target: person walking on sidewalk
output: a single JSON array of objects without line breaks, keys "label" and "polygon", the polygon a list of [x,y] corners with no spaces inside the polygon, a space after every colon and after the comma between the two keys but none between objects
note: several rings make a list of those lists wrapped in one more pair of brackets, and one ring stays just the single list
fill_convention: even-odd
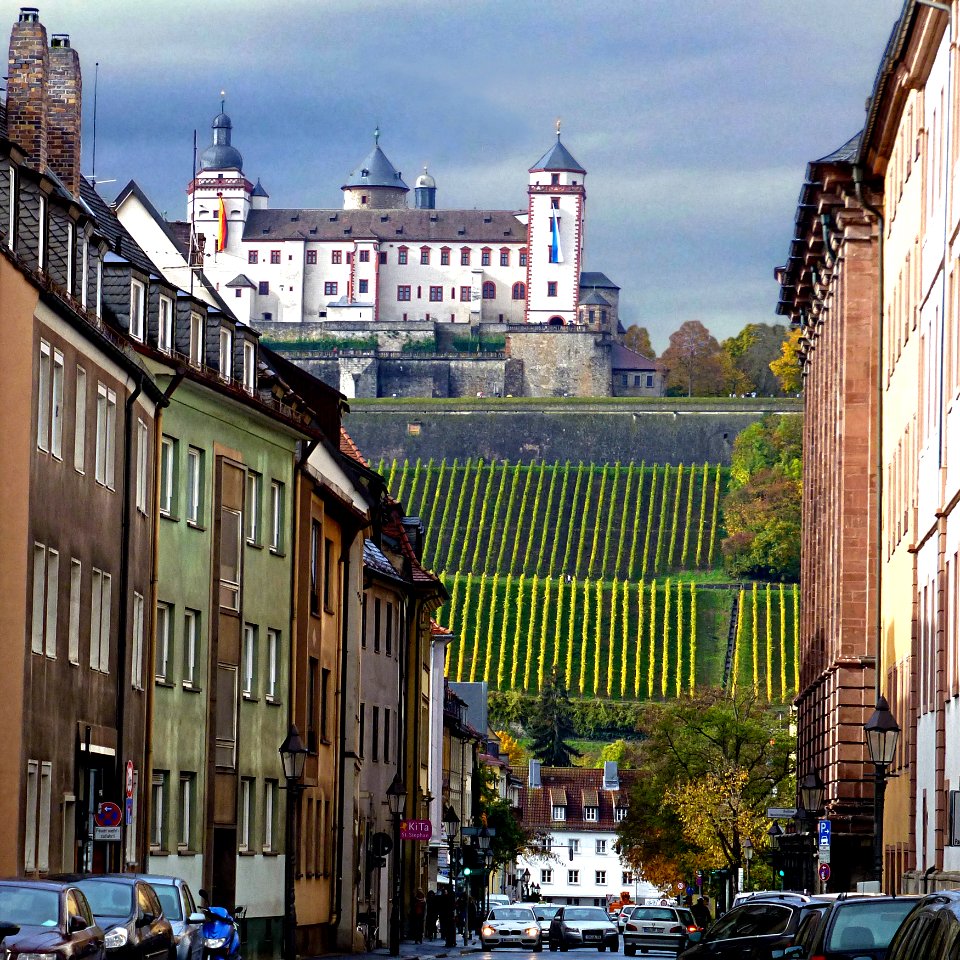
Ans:
[{"label": "person walking on sidewalk", "polygon": [[424,937],[427,941],[431,941],[436,938],[437,918],[437,896],[434,890],[427,890],[426,898]]},{"label": "person walking on sidewalk", "polygon": [[437,909],[441,935],[447,947],[456,947],[456,926],[454,893],[448,888],[438,895]]},{"label": "person walking on sidewalk", "polygon": [[421,945],[423,941],[426,907],[426,899],[422,889],[417,888],[412,905],[413,909],[413,915],[412,930],[414,942]]}]

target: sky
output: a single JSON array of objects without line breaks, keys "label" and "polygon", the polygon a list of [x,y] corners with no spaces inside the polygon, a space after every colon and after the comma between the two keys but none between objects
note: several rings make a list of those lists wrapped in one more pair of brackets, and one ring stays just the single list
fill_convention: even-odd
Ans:
[{"label": "sky", "polygon": [[[527,170],[552,144],[559,117],[565,146],[588,172],[584,269],[602,271],[621,287],[621,322],[646,326],[659,352],[682,322],[697,318],[722,340],[751,322],[777,323],[774,267],[785,260],[806,162],[828,154],[861,128],[877,68],[902,0],[348,0],[33,0],[49,33],[69,33],[84,72],[84,174],[93,174],[94,64],[98,63],[95,174],[107,199],[133,178],[171,219],[183,219],[195,129],[200,149],[208,144],[222,89],[247,178],[263,180],[273,207],[342,207],[341,185],[370,148],[378,124],[381,146],[410,187],[425,163],[438,182],[438,207],[526,210]],[[20,4],[3,3],[12,25]]]}]

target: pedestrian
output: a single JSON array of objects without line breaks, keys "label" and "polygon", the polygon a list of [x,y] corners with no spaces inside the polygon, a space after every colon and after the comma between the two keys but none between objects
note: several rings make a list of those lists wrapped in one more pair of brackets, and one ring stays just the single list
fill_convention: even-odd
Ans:
[{"label": "pedestrian", "polygon": [[426,907],[426,899],[422,889],[418,888],[415,894],[412,906],[412,930],[414,942],[420,945],[423,941]]},{"label": "pedestrian", "polygon": [[448,886],[438,897],[437,911],[441,935],[447,947],[456,947],[456,933],[455,903],[453,893]]},{"label": "pedestrian", "polygon": [[698,926],[702,929],[706,928],[712,920],[709,907],[704,897],[701,896],[692,907],[691,911]]},{"label": "pedestrian", "polygon": [[431,941],[436,938],[438,913],[437,915],[437,894],[432,890],[428,890],[426,897],[426,901],[424,927],[424,940]]}]

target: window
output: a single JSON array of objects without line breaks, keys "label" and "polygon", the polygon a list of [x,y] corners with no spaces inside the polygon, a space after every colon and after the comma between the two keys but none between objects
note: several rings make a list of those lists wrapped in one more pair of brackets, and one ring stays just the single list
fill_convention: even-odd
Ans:
[{"label": "window", "polygon": [[525,300],[526,292],[525,284],[522,282],[516,282],[512,288],[512,300]]},{"label": "window", "polygon": [[98,569],[93,567],[91,579],[90,652],[89,660],[91,669],[98,670],[105,673],[109,672],[109,661],[112,596],[112,576]]},{"label": "window", "polygon": [[158,331],[158,348],[161,352],[170,353],[173,341],[172,334],[173,301],[168,297],[160,295],[159,300]]},{"label": "window", "polygon": [[620,822],[626,819],[627,813],[627,809],[622,807],[618,807],[615,811],[615,821]]},{"label": "window", "polygon": [[148,475],[149,456],[148,445],[148,430],[147,425],[142,419],[138,419],[137,427],[136,474],[136,507],[142,513],[147,513]]},{"label": "window", "polygon": [[390,762],[391,722],[391,713],[389,708],[384,708],[383,750],[383,760],[386,764]]},{"label": "window", "polygon": [[551,209],[559,209],[559,197],[551,197]]},{"label": "window", "polygon": [[270,251],[270,262],[272,265],[281,264],[281,254],[280,250],[275,249]]},{"label": "window", "polygon": [[461,256],[460,261],[462,266],[469,266],[471,262],[471,252],[469,248],[461,248],[460,252]]},{"label": "window", "polygon": [[548,281],[547,286],[547,297],[557,297],[557,281]]},{"label": "window", "polygon": [[86,420],[87,385],[86,370],[78,365],[76,380],[75,414],[74,433],[74,466],[76,471],[83,473],[85,468],[85,442]]},{"label": "window", "polygon": [[385,651],[387,656],[392,655],[393,635],[393,627],[394,607],[392,603],[386,602],[386,614]]},{"label": "window", "polygon": [[159,505],[160,515],[168,517],[172,516],[174,507],[176,442],[172,437],[162,436],[161,447]]},{"label": "window", "polygon": [[143,677],[144,642],[144,634],[145,624],[144,619],[145,611],[144,596],[134,591],[133,600],[132,639],[131,670],[131,686],[137,690],[143,690],[144,686]]},{"label": "window", "polygon": [[359,262],[368,263],[370,260],[370,251],[365,249],[359,251]]},{"label": "window", "polygon": [[45,655],[52,659],[56,658],[57,650],[58,601],[59,597],[59,552],[50,548],[47,554],[46,587],[46,633],[44,647]]},{"label": "window", "polygon": [[359,706],[358,739],[358,754],[361,759],[364,757],[365,741],[365,703],[361,702]]},{"label": "window", "polygon": [[495,299],[496,295],[496,286],[494,282],[490,281],[485,281],[482,286],[482,299],[489,300]]},{"label": "window", "polygon": [[246,541],[253,545],[259,544],[261,533],[261,509],[262,487],[262,475],[249,470],[246,477]]},{"label": "window", "polygon": [[568,871],[568,885],[579,885],[579,870],[572,869]]},{"label": "window", "polygon": [[37,809],[39,789],[39,764],[37,760],[28,760],[27,767],[26,800],[26,820],[24,858],[24,866],[26,871],[32,871],[36,869],[37,853]]},{"label": "window", "polygon": [[282,538],[283,530],[283,484],[275,479],[271,484],[271,530],[270,549],[276,553],[282,552],[283,544]]},{"label": "window", "polygon": [[329,718],[329,703],[331,670],[323,668],[321,672],[320,707],[319,732],[321,741],[325,743],[330,741],[328,726]]},{"label": "window", "polygon": [[280,636],[278,631],[268,628],[267,635],[267,668],[265,696],[268,701],[275,702],[277,698]]},{"label": "window", "polygon": [[242,693],[244,697],[251,698],[255,695],[255,673],[257,638],[257,627],[252,624],[244,624],[241,658],[242,662]]},{"label": "window", "polygon": [[219,335],[219,372],[222,379],[226,380],[230,380],[232,376],[232,358],[233,336],[231,331],[221,327]]},{"label": "window", "polygon": [[98,383],[97,412],[97,432],[95,478],[98,483],[114,490],[116,411],[116,393],[102,383]]},{"label": "window", "polygon": [[59,551],[46,548],[45,544],[35,543],[33,558],[32,634],[31,645],[32,653],[45,654],[53,660],[56,656],[59,578]]},{"label": "window", "polygon": [[379,718],[380,712],[378,706],[373,706],[372,711],[371,751],[373,762],[378,762],[379,758],[379,747],[380,729]]},{"label": "window", "polygon": [[384,251],[378,253],[378,258],[379,264],[383,265],[387,264],[387,253]]},{"label": "window", "polygon": [[338,282],[334,281],[326,281],[324,284],[324,295],[329,296],[335,296],[338,292]]},{"label": "window", "polygon": [[58,459],[62,459],[62,443],[63,421],[62,409],[63,405],[64,361],[62,352],[54,349],[53,362],[51,417],[51,454]]},{"label": "window", "polygon": [[160,683],[167,682],[170,664],[170,659],[172,623],[172,610],[171,605],[158,601],[156,615],[155,679]]},{"label": "window", "polygon": [[460,294],[459,298],[460,302],[470,302],[472,298],[471,293],[471,287],[465,285],[460,287]]},{"label": "window", "polygon": [[551,185],[559,185],[560,181],[559,173],[551,173]]},{"label": "window", "polygon": [[243,346],[243,385],[245,390],[251,395],[255,392],[256,386],[256,349],[255,344],[249,341],[244,341]]},{"label": "window", "polygon": [[319,660],[311,656],[308,660],[307,674],[306,709],[306,718],[307,730],[306,745],[309,752],[316,753],[318,741],[317,723],[318,719],[317,699],[319,680]]},{"label": "window", "polygon": [[342,264],[342,251],[338,250],[333,250],[335,251],[331,251],[331,264]]},{"label": "window", "polygon": [[397,301],[411,301],[411,285],[398,285],[397,290]]},{"label": "window", "polygon": [[318,520],[312,518],[310,534],[310,593],[309,597],[310,613],[314,615],[319,615],[320,609],[319,593],[321,572],[319,568],[320,562],[320,550],[321,526]]},{"label": "window", "polygon": [[49,449],[51,368],[51,357],[50,346],[46,341],[40,340],[38,388],[37,441],[38,448],[45,451]]},{"label": "window", "polygon": [[595,871],[595,885],[606,885],[606,871],[600,870]]},{"label": "window", "polygon": [[220,583],[219,602],[221,607],[235,611],[239,611],[239,598],[242,552],[242,517],[240,512],[226,507],[221,507],[220,555]]},{"label": "window", "polygon": [[197,688],[196,671],[200,639],[200,612],[195,610],[187,609],[184,614],[183,653],[183,676],[182,683],[185,688]]},{"label": "window", "polygon": [[179,826],[177,840],[179,850],[188,850],[192,848],[193,807],[194,801],[196,774],[181,772],[179,783]]},{"label": "window", "polygon": [[545,869],[540,869],[540,884],[548,884],[552,883],[552,869],[549,868]]},{"label": "window", "polygon": [[145,289],[143,283],[131,279],[130,308],[129,328],[130,336],[135,340],[143,342],[144,336]]},{"label": "window", "polygon": [[329,612],[333,612],[336,592],[336,571],[333,556],[333,542],[329,539],[324,539],[323,595],[324,609]]},{"label": "window", "polygon": [[306,264],[311,265],[317,264],[317,252],[314,248],[314,250],[306,250]]},{"label": "window", "polygon": [[483,248],[481,252],[481,266],[489,266],[491,262],[491,250],[488,248]]},{"label": "window", "polygon": [[552,808],[552,821],[566,821],[566,807],[562,805],[554,805]]},{"label": "window", "polygon": [[238,672],[236,666],[218,663],[216,675],[217,679],[215,727],[216,740],[215,761],[218,767],[234,768],[236,760],[237,710],[237,686]]},{"label": "window", "polygon": [[622,872],[622,884],[627,887],[631,886],[634,882],[634,876],[632,872]]},{"label": "window", "polygon": [[374,605],[374,652],[379,653],[381,649],[381,598],[375,598]]},{"label": "window", "polygon": [[81,607],[80,593],[82,585],[82,566],[80,561],[76,559],[71,559],[69,608],[68,643],[68,661],[73,664],[79,664],[80,615]]},{"label": "window", "polygon": [[189,360],[191,364],[197,367],[202,367],[204,360],[204,354],[203,317],[197,313],[190,313],[190,327]]},{"label": "window", "polygon": [[605,855],[607,852],[607,841],[604,839],[597,839],[595,842],[595,851],[597,855]]},{"label": "window", "polygon": [[358,282],[358,292],[362,294],[368,293],[369,282],[365,279],[360,279]]},{"label": "window", "polygon": [[584,821],[598,821],[598,807],[594,806],[584,806]]},{"label": "window", "polygon": [[450,264],[450,248],[445,247],[441,248],[440,255],[440,265],[446,266]]},{"label": "window", "polygon": [[268,281],[258,281],[258,295],[263,296],[268,296],[270,292],[270,287]]},{"label": "window", "polygon": [[165,849],[165,833],[164,829],[167,771],[154,771],[151,784],[151,800],[152,820],[150,826],[150,846],[152,851],[159,851]]},{"label": "window", "polygon": [[202,513],[203,451],[194,447],[189,447],[187,452],[186,503],[187,521],[194,524],[200,524]]},{"label": "window", "polygon": [[580,842],[579,838],[573,838],[568,841],[568,846],[570,855],[579,855],[580,851]]},{"label": "window", "polygon": [[652,388],[654,384],[653,383],[654,378],[652,374],[648,374],[646,377],[646,388]]},{"label": "window", "polygon": [[266,780],[264,794],[263,825],[264,830],[263,837],[263,852],[274,852],[276,840],[276,814],[278,807],[277,799],[279,786],[276,780]]},{"label": "window", "polygon": [[259,263],[259,255],[257,250],[248,250],[248,264],[254,265]]},{"label": "window", "polygon": [[429,265],[430,261],[430,249],[427,247],[422,247],[420,251],[420,263],[423,265]]},{"label": "window", "polygon": [[406,265],[408,262],[408,248],[404,247],[400,247],[398,250],[398,258],[397,262],[401,265]]},{"label": "window", "polygon": [[505,267],[510,265],[510,253],[508,248],[502,248],[500,252],[500,265]]}]

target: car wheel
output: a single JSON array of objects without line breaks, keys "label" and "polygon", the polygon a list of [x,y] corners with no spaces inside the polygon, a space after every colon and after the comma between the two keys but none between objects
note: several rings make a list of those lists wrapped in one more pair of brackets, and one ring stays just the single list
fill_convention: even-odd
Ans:
[{"label": "car wheel", "polygon": [[605,952],[606,948],[605,944],[600,944],[597,949],[598,949],[598,952]]},{"label": "car wheel", "polygon": [[543,951],[543,947],[542,942],[538,942],[533,948],[534,953],[535,952],[541,952]]},{"label": "car wheel", "polygon": [[567,943],[563,939],[559,943],[559,948],[560,952],[567,952],[569,948]]},{"label": "car wheel", "polygon": [[633,946],[624,945],[623,951],[625,956],[634,956],[636,951]]}]

